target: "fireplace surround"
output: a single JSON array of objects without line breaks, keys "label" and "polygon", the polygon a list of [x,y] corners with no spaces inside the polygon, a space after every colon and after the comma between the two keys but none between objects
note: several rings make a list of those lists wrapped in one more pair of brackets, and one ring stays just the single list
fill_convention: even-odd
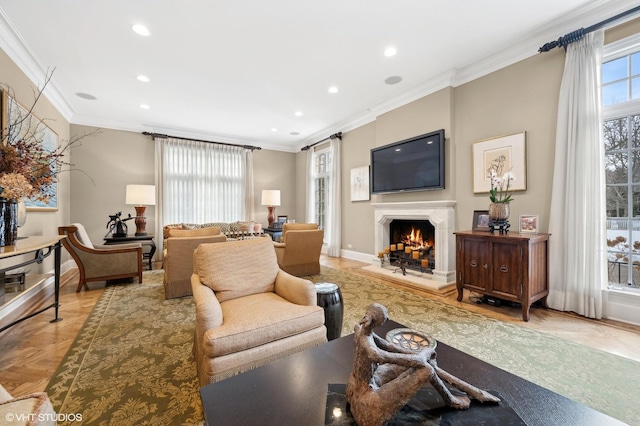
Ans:
[{"label": "fireplace surround", "polygon": [[424,280],[432,280],[447,284],[455,282],[456,259],[455,254],[455,237],[453,233],[455,229],[455,201],[451,200],[427,201],[380,203],[373,203],[375,218],[375,253],[381,252],[390,245],[390,224],[393,219],[410,220],[428,220],[435,228],[435,267],[432,275],[425,276]]}]

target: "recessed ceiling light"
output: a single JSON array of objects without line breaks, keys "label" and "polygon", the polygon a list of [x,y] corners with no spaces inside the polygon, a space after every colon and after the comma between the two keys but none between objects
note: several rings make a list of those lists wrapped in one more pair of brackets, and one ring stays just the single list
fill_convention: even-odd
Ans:
[{"label": "recessed ceiling light", "polygon": [[389,85],[393,85],[398,83],[402,81],[402,77],[398,76],[392,76],[385,79],[385,83]]},{"label": "recessed ceiling light", "polygon": [[293,114],[298,117],[299,117],[303,115],[304,114],[300,111],[297,111]]},{"label": "recessed ceiling light", "polygon": [[271,128],[272,133],[273,132],[277,132],[279,130],[276,128]]},{"label": "recessed ceiling light", "polygon": [[95,100],[98,99],[94,96],[90,94],[79,92],[75,94],[77,96],[84,99],[89,100]]},{"label": "recessed ceiling light", "polygon": [[150,32],[144,25],[140,24],[135,24],[132,26],[132,30],[138,34],[142,36],[149,36],[150,34]]},{"label": "recessed ceiling light", "polygon": [[339,90],[338,89],[336,86],[331,86],[333,87],[329,87],[328,92],[333,94],[338,93]]},{"label": "recessed ceiling light", "polygon": [[145,82],[149,82],[150,80],[147,76],[143,75],[139,75],[136,77],[138,81]]},{"label": "recessed ceiling light", "polygon": [[140,108],[143,109],[148,109],[146,110],[150,109],[150,106],[146,104],[140,104]]},{"label": "recessed ceiling light", "polygon": [[384,54],[386,57],[390,57],[395,56],[397,52],[396,48],[392,47],[387,47],[389,48],[385,49]]},{"label": "recessed ceiling light", "polygon": [[300,135],[300,133],[295,131],[291,132],[290,131],[290,135],[295,136]]}]

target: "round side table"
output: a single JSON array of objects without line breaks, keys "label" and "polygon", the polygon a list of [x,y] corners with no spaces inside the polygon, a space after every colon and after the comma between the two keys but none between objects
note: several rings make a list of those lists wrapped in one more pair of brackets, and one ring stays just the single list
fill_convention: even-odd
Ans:
[{"label": "round side table", "polygon": [[329,283],[319,283],[315,284],[317,296],[317,305],[323,308],[325,316],[325,326],[327,330],[327,339],[330,341],[339,338],[341,334],[343,319],[343,301],[340,289],[337,284]]}]

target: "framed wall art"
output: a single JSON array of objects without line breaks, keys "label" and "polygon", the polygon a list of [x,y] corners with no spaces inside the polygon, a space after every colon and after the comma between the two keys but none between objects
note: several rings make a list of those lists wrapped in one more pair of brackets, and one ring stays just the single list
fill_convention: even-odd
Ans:
[{"label": "framed wall art", "polygon": [[488,210],[475,210],[473,214],[472,229],[474,231],[489,231],[489,215]]},{"label": "framed wall art", "polygon": [[519,233],[527,233],[536,234],[539,232],[538,227],[538,222],[539,218],[538,215],[519,215]]},{"label": "framed wall art", "polygon": [[474,193],[488,193],[491,188],[490,177],[493,170],[499,177],[503,176],[506,172],[510,171],[515,175],[515,179],[510,185],[510,191],[517,191],[526,190],[526,155],[525,132],[480,141],[473,144],[473,189]]},{"label": "framed wall art", "polygon": [[351,169],[351,201],[362,201],[370,199],[369,178],[369,166],[360,167]]},{"label": "framed wall art", "polygon": [[[58,147],[58,135],[41,120],[33,115],[12,97],[7,95],[7,91],[2,91],[2,103],[0,116],[2,120],[2,127],[3,135],[6,135],[8,140],[13,141],[18,141],[22,138],[27,139],[31,139],[39,142],[44,153],[51,153],[57,151]],[[24,200],[28,211],[54,211],[58,210],[58,183],[55,181],[47,185],[47,189],[41,194],[48,199],[48,202],[42,201],[35,197]],[[53,175],[57,174],[56,166],[55,162],[47,165],[45,161],[42,176]]]}]

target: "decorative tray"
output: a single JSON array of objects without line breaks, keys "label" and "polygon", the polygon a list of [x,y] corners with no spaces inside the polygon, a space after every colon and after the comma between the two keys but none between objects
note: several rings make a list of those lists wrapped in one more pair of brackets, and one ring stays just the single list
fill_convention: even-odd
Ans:
[{"label": "decorative tray", "polygon": [[407,328],[398,328],[389,331],[386,335],[386,340],[399,347],[410,350],[414,352],[419,352],[426,349],[435,349],[437,345],[437,341],[432,336],[418,331]]}]

